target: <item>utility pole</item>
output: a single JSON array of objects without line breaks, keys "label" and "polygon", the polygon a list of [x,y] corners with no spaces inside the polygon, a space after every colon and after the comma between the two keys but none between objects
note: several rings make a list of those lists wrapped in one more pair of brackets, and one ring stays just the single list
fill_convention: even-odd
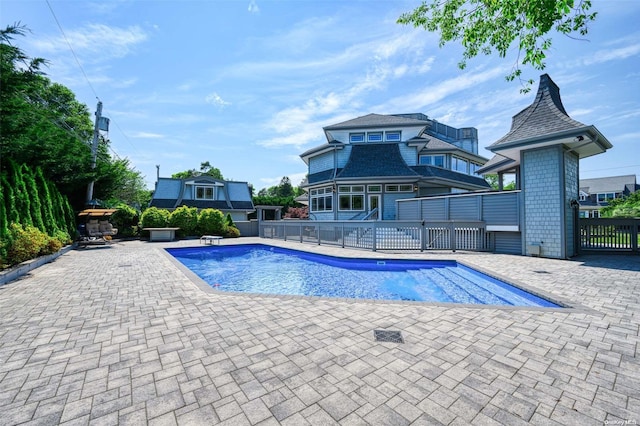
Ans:
[{"label": "utility pole", "polygon": [[[96,166],[97,153],[100,133],[99,134],[100,130],[108,131],[109,118],[102,117],[102,102],[98,100],[97,109],[95,115],[95,120],[92,144],[91,146],[92,152],[92,157],[91,168],[92,172],[95,170]],[[86,205],[89,206],[93,200],[94,180],[92,180],[87,187],[86,201]]]}]

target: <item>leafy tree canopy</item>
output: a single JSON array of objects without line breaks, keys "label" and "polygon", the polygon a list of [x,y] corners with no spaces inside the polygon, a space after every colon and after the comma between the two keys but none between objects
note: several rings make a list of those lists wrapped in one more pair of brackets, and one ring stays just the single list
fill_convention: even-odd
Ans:
[{"label": "leafy tree canopy", "polygon": [[181,179],[200,176],[204,175],[213,177],[220,180],[224,180],[223,176],[221,172],[218,168],[212,166],[209,161],[201,162],[200,170],[192,169],[176,173],[171,176],[172,178],[177,179]]},{"label": "leafy tree canopy", "polygon": [[[415,27],[421,27],[431,32],[438,32],[440,36],[440,47],[451,41],[459,41],[465,49],[458,67],[464,69],[469,59],[476,57],[480,53],[490,56],[495,50],[501,58],[506,57],[509,49],[515,44],[517,55],[512,70],[505,78],[510,81],[521,77],[521,65],[529,65],[538,70],[545,69],[546,52],[551,47],[552,41],[548,35],[552,30],[571,37],[587,35],[589,23],[595,20],[597,12],[590,13],[591,0],[430,0],[424,2],[411,12],[401,15],[397,22],[405,25],[411,24]],[[528,79],[521,92],[528,92],[534,80]]]},{"label": "leafy tree canopy", "polygon": [[608,201],[608,205],[602,208],[600,212],[601,216],[613,218],[621,217],[640,217],[640,191],[636,191],[628,196],[620,198],[618,198]]},{"label": "leafy tree canopy", "polygon": [[[96,180],[95,191],[96,198],[107,199],[117,199],[128,204],[145,204],[143,177],[129,165],[128,160],[112,159],[109,153],[109,142],[102,137],[99,144],[96,169],[91,169],[91,142],[93,134],[92,118],[87,106],[77,101],[73,92],[64,86],[45,78],[42,68],[47,62],[41,58],[31,58],[12,43],[15,36],[24,36],[28,30],[18,22],[0,31],[0,158],[42,169],[45,179],[54,183],[61,193],[67,196],[76,210],[84,207],[87,184],[92,180]],[[0,172],[6,169],[8,161],[1,161]]]}]

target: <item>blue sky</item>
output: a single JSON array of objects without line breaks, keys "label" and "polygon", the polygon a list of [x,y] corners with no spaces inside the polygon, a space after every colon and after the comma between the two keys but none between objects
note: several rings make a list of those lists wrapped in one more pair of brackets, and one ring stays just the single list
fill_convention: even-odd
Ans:
[{"label": "blue sky", "polygon": [[[29,56],[49,59],[48,77],[70,88],[79,100],[95,112],[97,97],[103,102],[103,114],[112,120],[108,135],[115,155],[128,158],[153,189],[158,164],[161,177],[199,166],[204,160],[219,168],[226,179],[251,182],[257,190],[276,184],[287,175],[296,186],[307,172],[299,154],[326,141],[321,127],[370,113],[384,114],[419,112],[454,127],[478,127],[482,154],[489,159],[493,154],[483,149],[508,132],[512,116],[532,102],[541,72],[524,68],[524,75],[537,81],[531,93],[522,96],[518,82],[506,82],[504,78],[514,64],[515,52],[506,59],[485,56],[471,60],[463,72],[456,67],[462,50],[454,44],[439,48],[437,35],[395,23],[399,15],[419,5],[419,1],[230,0],[190,1],[113,0],[109,1],[1,0],[0,21],[3,27],[20,20],[32,33],[15,41]],[[574,40],[556,34],[545,71],[560,87],[564,106],[571,117],[587,125],[594,125],[614,144],[612,151],[580,161],[581,178],[634,174],[640,176],[640,31],[640,3],[636,0],[595,0],[593,8],[600,13],[586,40]]]}]

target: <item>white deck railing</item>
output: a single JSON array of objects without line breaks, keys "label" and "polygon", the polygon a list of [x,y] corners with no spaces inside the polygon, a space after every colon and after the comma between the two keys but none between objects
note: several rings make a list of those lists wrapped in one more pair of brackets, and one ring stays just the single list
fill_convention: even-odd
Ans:
[{"label": "white deck railing", "polygon": [[448,250],[491,251],[495,248],[492,233],[487,232],[484,222],[470,221],[436,221],[432,222],[410,221],[321,221],[299,220],[282,220],[278,221],[261,221],[259,232],[260,237],[265,238],[312,243],[373,250]]}]

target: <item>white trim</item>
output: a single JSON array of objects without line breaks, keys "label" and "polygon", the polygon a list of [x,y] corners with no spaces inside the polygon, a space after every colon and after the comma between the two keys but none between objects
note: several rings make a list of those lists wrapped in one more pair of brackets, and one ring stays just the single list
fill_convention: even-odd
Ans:
[{"label": "white trim", "polygon": [[486,227],[486,231],[491,232],[519,232],[519,226],[517,225],[487,225]]}]

